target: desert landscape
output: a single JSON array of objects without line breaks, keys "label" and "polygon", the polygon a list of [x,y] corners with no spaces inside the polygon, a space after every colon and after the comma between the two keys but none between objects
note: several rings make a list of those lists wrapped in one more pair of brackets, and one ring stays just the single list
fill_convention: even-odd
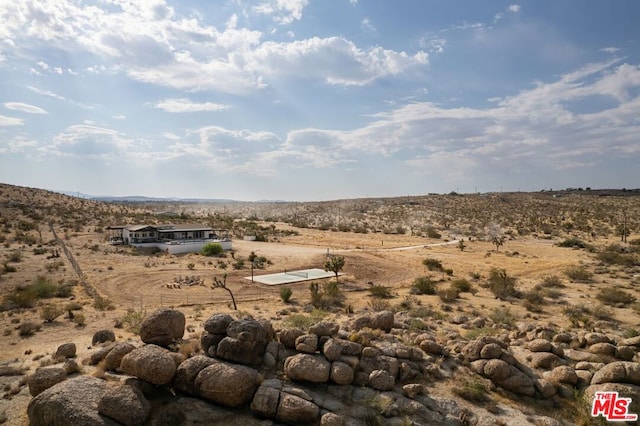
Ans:
[{"label": "desert landscape", "polygon": [[[265,412],[253,398],[236,405],[209,399],[204,391],[193,391],[213,409],[230,410],[237,422],[268,424],[432,424],[425,413],[407,408],[410,400],[432,414],[431,422],[447,424],[601,424],[603,417],[593,418],[589,411],[595,390],[616,390],[632,399],[631,412],[640,414],[640,371],[637,366],[640,344],[639,297],[640,269],[640,190],[573,189],[532,193],[445,194],[379,199],[361,199],[303,203],[269,202],[261,203],[103,202],[81,199],[38,189],[0,184],[0,323],[2,330],[0,424],[40,424],[26,408],[38,393],[56,389],[34,391],[37,372],[76,362],[65,381],[85,376],[119,384],[120,365],[108,372],[94,357],[105,346],[94,339],[97,331],[112,330],[116,342],[128,342],[132,349],[145,347],[140,327],[159,310],[184,314],[183,334],[163,350],[184,356],[183,362],[212,354],[207,327],[226,314],[235,322],[266,321],[274,331],[267,341],[279,344],[284,357],[251,365],[257,375],[255,395],[263,395],[273,379],[304,390],[297,392],[280,390],[280,399],[309,391],[310,418],[298,419]],[[233,251],[211,256],[200,253],[177,255],[110,243],[108,225],[197,223],[228,231],[233,238]],[[336,278],[272,286],[252,282],[246,277],[311,268],[327,269],[326,262],[339,257],[345,261]],[[350,368],[352,381],[324,380],[322,386],[307,377],[297,377],[291,358],[308,355]],[[358,344],[358,359],[351,364],[328,358],[328,339]],[[337,392],[334,388],[367,394],[360,402],[334,409],[320,397]],[[365,357],[391,356],[400,365],[415,365],[415,374],[405,374],[397,368],[365,368]],[[181,395],[181,387],[172,382],[155,385],[154,391]],[[494,376],[487,366],[495,360],[512,369]],[[60,345],[75,343],[72,358],[58,356]],[[380,371],[391,376],[391,383],[382,386],[371,376]],[[333,333],[313,332],[317,323],[336,325]],[[420,351],[419,359],[406,363],[401,351]],[[384,352],[382,343],[399,345],[392,356]],[[507,379],[521,375],[529,382],[515,386]],[[317,341],[311,349],[301,349],[309,335]],[[141,422],[164,425],[152,414]],[[291,329],[300,331],[293,343],[286,341]],[[498,354],[493,356],[479,354],[490,345]],[[107,425],[125,421],[101,415]],[[390,326],[375,322],[391,314]]]}]

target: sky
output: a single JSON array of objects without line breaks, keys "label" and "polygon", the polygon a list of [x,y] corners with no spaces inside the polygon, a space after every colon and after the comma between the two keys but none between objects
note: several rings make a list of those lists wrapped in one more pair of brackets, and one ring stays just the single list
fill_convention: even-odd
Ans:
[{"label": "sky", "polygon": [[640,184],[640,2],[633,0],[434,1],[430,0],[185,0],[0,0],[0,182],[96,195],[304,201],[456,192],[533,191],[568,188],[637,188]]}]

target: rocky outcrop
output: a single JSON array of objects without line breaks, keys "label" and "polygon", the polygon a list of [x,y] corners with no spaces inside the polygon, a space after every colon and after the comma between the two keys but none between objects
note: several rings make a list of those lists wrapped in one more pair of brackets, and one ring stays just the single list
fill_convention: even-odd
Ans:
[{"label": "rocky outcrop", "polygon": [[147,316],[143,321],[140,327],[140,338],[144,343],[167,347],[172,343],[182,338],[184,334],[186,319],[182,312],[172,309],[160,309]]},{"label": "rocky outcrop", "polygon": [[[260,322],[250,319],[243,319],[236,321],[232,321],[228,326],[226,330],[226,337],[222,338],[215,349],[215,356],[228,361],[249,365],[256,365],[262,362],[266,346],[270,338],[270,332]],[[210,347],[209,354],[212,353]]]},{"label": "rocky outcrop", "polygon": [[284,371],[287,376],[293,380],[321,383],[326,382],[329,380],[331,369],[331,364],[322,356],[306,354],[297,354],[286,359],[284,366]]},{"label": "rocky outcrop", "polygon": [[59,362],[63,361],[68,358],[74,358],[76,355],[76,347],[75,343],[69,342],[71,343],[65,343],[59,346],[53,356],[54,360]]},{"label": "rocky outcrop", "polygon": [[54,385],[67,379],[67,374],[63,368],[53,367],[48,368],[41,368],[28,378],[28,384],[29,390],[32,396],[36,396]]},{"label": "rocky outcrop", "polygon": [[104,370],[115,371],[119,369],[124,356],[135,349],[135,347],[133,344],[126,342],[120,342],[114,344],[111,349],[104,358]]}]

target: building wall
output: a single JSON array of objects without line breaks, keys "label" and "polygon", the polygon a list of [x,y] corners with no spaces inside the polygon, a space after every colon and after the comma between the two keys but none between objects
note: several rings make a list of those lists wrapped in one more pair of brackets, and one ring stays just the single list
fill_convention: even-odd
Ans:
[{"label": "building wall", "polygon": [[137,244],[131,243],[132,246],[136,247],[147,248],[156,247],[165,252],[172,254],[177,254],[198,252],[203,248],[205,244],[212,243],[220,244],[225,251],[232,250],[232,241],[212,240],[201,240],[197,241],[192,241],[182,242],[179,244],[167,244],[158,242],[150,243],[141,243]]}]

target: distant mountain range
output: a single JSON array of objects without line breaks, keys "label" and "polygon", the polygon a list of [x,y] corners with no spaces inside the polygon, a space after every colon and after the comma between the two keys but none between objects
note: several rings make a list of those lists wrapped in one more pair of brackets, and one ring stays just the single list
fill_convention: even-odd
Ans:
[{"label": "distant mountain range", "polygon": [[[151,197],[135,195],[125,196],[97,196],[74,191],[54,190],[52,191],[73,197],[105,202],[130,202],[135,203],[154,202],[172,202],[195,203],[240,203],[251,202],[228,199],[191,198],[165,197]],[[280,200],[258,200],[257,203],[283,203],[288,201]]]}]

